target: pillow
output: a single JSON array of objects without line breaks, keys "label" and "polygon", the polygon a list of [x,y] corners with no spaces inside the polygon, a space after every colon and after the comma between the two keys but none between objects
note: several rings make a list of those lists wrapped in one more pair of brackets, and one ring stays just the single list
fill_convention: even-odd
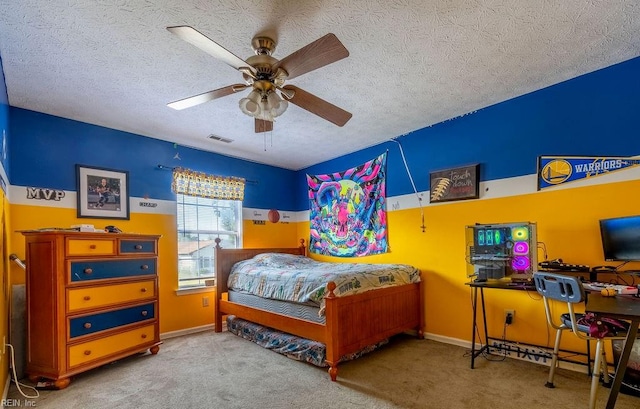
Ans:
[{"label": "pillow", "polygon": [[301,265],[306,265],[316,263],[316,261],[305,256],[285,253],[262,253],[253,257],[253,259],[258,265],[267,267],[288,268],[294,268]]}]

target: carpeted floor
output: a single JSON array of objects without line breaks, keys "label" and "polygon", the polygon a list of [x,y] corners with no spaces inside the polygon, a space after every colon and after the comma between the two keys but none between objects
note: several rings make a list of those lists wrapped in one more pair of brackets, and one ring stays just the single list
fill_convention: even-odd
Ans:
[{"label": "carpeted floor", "polygon": [[[547,366],[511,359],[492,361],[482,358],[476,359],[476,369],[470,369],[469,351],[457,346],[405,336],[396,337],[387,345],[359,359],[339,365],[338,382],[331,382],[325,369],[289,359],[227,332],[220,333],[207,332],[166,340],[156,356],[146,354],[134,356],[76,376],[66,389],[58,391],[40,391],[40,398],[23,398],[12,383],[8,398],[24,406],[34,406],[41,409],[161,408],[366,408],[467,408],[474,409],[587,408],[590,382],[585,374],[559,369],[556,376],[556,389],[544,388],[548,370]],[[619,394],[616,409],[637,409],[640,405],[640,397]],[[609,390],[601,387],[598,396],[598,407],[604,407]]]}]

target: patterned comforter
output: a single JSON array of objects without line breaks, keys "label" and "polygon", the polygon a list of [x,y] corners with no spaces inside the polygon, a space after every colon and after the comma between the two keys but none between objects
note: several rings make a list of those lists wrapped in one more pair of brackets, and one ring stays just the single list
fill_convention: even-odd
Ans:
[{"label": "patterned comforter", "polygon": [[338,298],[379,288],[420,282],[420,271],[414,267],[402,264],[333,263],[317,261],[304,256],[281,253],[262,253],[250,259],[241,261],[235,264],[230,273],[228,284],[229,288],[235,291],[241,291],[262,297],[298,303],[311,303],[319,306],[323,309],[327,282],[334,281],[337,287],[334,293]]}]

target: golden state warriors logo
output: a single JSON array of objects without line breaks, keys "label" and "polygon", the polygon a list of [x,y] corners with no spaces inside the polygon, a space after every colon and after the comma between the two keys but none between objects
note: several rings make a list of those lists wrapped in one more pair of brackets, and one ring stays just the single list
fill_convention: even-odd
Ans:
[{"label": "golden state warriors logo", "polygon": [[540,176],[543,180],[549,184],[554,185],[560,184],[566,181],[571,177],[572,173],[572,167],[570,163],[565,160],[561,159],[556,159],[547,163],[542,169]]}]

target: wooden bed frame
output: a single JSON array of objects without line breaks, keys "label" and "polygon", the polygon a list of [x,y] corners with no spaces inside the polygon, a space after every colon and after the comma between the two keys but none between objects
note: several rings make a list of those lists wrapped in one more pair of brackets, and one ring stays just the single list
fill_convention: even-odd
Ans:
[{"label": "wooden bed frame", "polygon": [[340,357],[360,350],[388,338],[393,335],[412,330],[417,331],[417,336],[422,340],[424,324],[423,320],[422,283],[417,283],[379,289],[344,297],[336,297],[332,291],[337,287],[332,281],[327,286],[329,291],[326,297],[325,324],[295,318],[227,301],[229,272],[236,262],[251,258],[260,253],[273,252],[306,255],[306,247],[302,238],[300,247],[292,248],[224,249],[219,246],[220,239],[216,239],[215,257],[216,267],[215,332],[222,332],[223,315],[234,315],[239,318],[308,339],[324,343],[326,347],[326,361],[329,366],[328,371],[332,381],[336,381],[338,371],[337,367]]}]

